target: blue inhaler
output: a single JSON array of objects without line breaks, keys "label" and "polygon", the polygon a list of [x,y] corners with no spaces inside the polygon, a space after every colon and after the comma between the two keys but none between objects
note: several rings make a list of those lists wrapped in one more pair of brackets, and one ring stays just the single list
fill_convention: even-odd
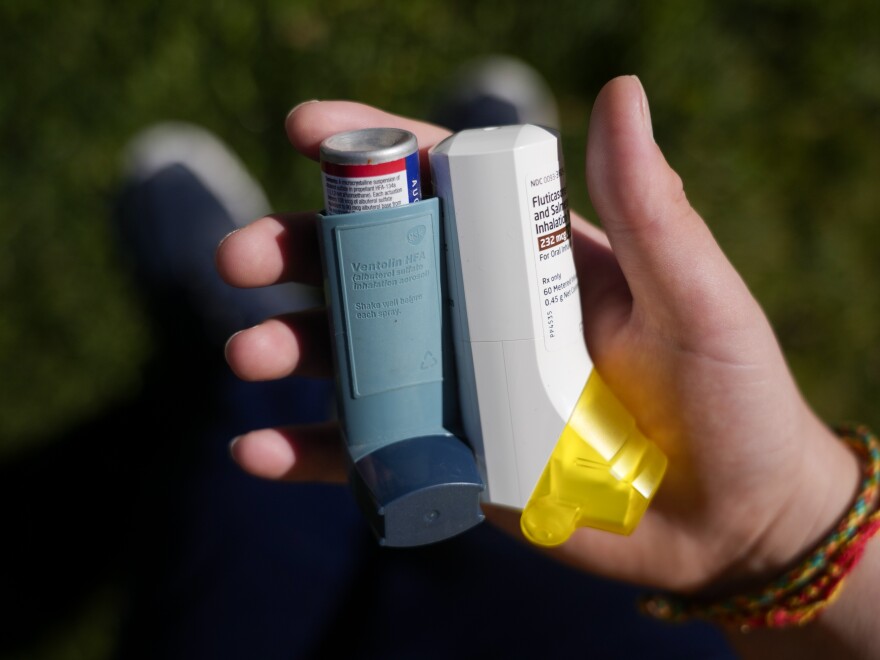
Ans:
[{"label": "blue inhaler", "polygon": [[382,546],[414,546],[436,542],[457,535],[484,520],[479,501],[484,487],[471,450],[455,433],[459,417],[448,321],[445,310],[444,261],[441,254],[442,224],[438,199],[421,200],[417,145],[412,133],[383,127],[333,135],[320,146],[327,215],[318,215],[319,238],[331,326],[341,427],[351,463],[350,483],[361,508]]}]

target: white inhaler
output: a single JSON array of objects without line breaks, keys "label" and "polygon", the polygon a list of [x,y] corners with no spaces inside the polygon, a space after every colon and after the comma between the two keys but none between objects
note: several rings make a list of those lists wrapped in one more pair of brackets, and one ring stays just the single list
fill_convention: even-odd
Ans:
[{"label": "white inhaler", "polygon": [[522,509],[521,527],[528,540],[546,546],[562,544],[580,525],[628,534],[636,527],[661,482],[667,463],[665,455],[638,430],[633,419],[593,370],[584,340],[577,276],[571,250],[571,233],[561,152],[557,135],[533,124],[461,131],[435,146],[430,153],[432,175],[444,216],[452,329],[464,431],[473,448],[486,486],[482,501]]}]

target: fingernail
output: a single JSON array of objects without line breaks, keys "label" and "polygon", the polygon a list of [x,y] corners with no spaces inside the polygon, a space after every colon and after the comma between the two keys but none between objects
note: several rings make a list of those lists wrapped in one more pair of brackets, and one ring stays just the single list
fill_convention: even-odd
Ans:
[{"label": "fingernail", "polygon": [[242,329],[234,332],[226,341],[224,345],[223,350],[224,359],[229,363],[230,361],[230,348],[233,342],[239,335],[249,331],[254,328],[258,327],[263,324],[259,323],[255,325],[244,329]]},{"label": "fingernail", "polygon": [[236,228],[229,232],[225,235],[223,237],[219,242],[217,248],[218,252],[223,243],[228,239],[234,234],[238,232],[242,228]]},{"label": "fingernail", "polygon": [[318,102],[318,99],[312,99],[310,100],[304,101],[298,104],[291,109],[288,114],[286,119],[288,119],[299,110],[303,106]]},{"label": "fingernail", "polygon": [[232,453],[234,449],[237,444],[241,439],[243,436],[240,435],[235,437],[230,441],[228,448],[230,453]]},{"label": "fingernail", "polygon": [[633,75],[632,77],[637,83],[641,92],[640,101],[640,112],[644,128],[653,140],[653,131],[649,105],[645,90],[638,76]]}]

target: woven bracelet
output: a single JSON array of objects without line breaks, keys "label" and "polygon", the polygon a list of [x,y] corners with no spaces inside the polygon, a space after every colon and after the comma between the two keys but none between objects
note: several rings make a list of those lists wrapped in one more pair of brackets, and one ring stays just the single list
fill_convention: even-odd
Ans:
[{"label": "woven bracelet", "polygon": [[864,462],[864,474],[859,494],[853,506],[831,534],[802,563],[759,591],[708,603],[665,595],[653,595],[643,598],[640,603],[641,610],[653,617],[669,621],[680,621],[697,618],[738,627],[744,632],[754,628],[778,628],[803,625],[816,618],[839,594],[845,580],[859,561],[869,540],[880,528],[880,501],[880,441],[866,426],[841,426],[835,429],[841,439],[852,447]]}]

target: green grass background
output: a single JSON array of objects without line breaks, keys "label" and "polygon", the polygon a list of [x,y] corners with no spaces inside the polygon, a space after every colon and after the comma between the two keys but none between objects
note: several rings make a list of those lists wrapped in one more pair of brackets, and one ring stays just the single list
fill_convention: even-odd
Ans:
[{"label": "green grass background", "polygon": [[[441,81],[474,55],[503,52],[524,58],[544,75],[558,96],[573,207],[591,213],[583,181],[583,147],[592,100],[604,81],[617,74],[638,73],[651,100],[655,137],[685,181],[689,196],[768,313],[806,396],[825,420],[858,419],[880,428],[880,259],[880,4],[871,0],[667,0],[632,2],[605,0],[520,3],[506,1],[224,0],[212,3],[158,0],[84,0],[74,3],[0,2],[0,219],[0,462],[53,441],[64,429],[137,392],[153,345],[145,314],[113,243],[108,211],[119,176],[119,156],[129,136],[152,122],[171,118],[197,122],[215,131],[241,155],[278,209],[316,208],[321,203],[317,170],[288,147],[282,126],[287,110],[302,99],[348,98],[417,116],[427,114]],[[54,622],[27,648],[10,651],[5,658],[104,658],[113,646],[119,591],[102,583],[69,620]]]}]

